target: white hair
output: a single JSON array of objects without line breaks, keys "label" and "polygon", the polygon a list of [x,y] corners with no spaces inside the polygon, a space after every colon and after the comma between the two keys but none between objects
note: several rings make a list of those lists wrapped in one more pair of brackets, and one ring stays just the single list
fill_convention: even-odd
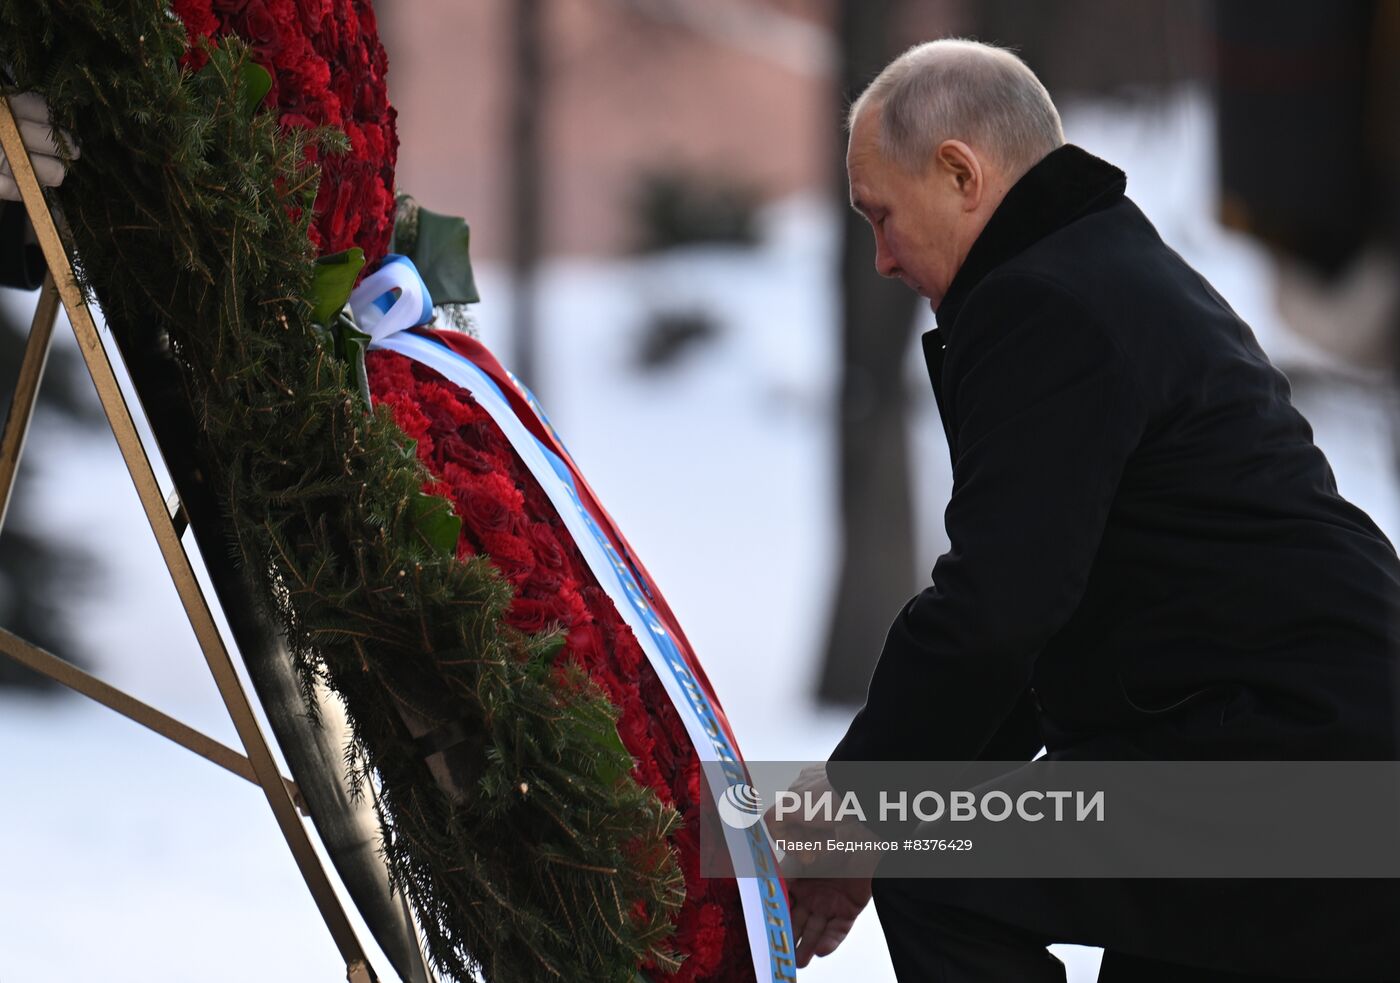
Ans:
[{"label": "white hair", "polygon": [[1007,49],[970,40],[942,39],[914,46],[890,63],[856,99],[846,120],[849,128],[866,108],[880,110],[880,149],[883,154],[910,172],[922,173],[935,149],[946,139],[958,139],[991,156],[1017,178],[1047,154],[1065,143],[1060,117],[1045,87],[1021,59]]}]

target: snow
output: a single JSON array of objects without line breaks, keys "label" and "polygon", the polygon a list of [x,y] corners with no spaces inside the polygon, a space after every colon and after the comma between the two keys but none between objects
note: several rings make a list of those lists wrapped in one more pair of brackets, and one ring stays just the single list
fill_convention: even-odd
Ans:
[{"label": "snow", "polygon": [[[545,266],[540,284],[541,378],[532,381],[553,422],[589,480],[655,576],[695,644],[749,759],[823,760],[843,733],[850,714],[815,708],[810,696],[835,574],[834,399],[837,364],[835,213],[824,203],[794,199],[766,212],[764,244],[754,252],[698,248],[659,258],[606,261],[559,259]],[[0,979],[133,981],[338,978],[339,959],[258,790],[105,710],[77,699],[43,700],[0,694],[0,835],[7,844],[0,894]],[[1126,168],[1132,194],[1172,245],[1211,279],[1295,380],[1295,396],[1334,466],[1340,487],[1393,535],[1400,527],[1393,457],[1394,387],[1386,380],[1349,374],[1285,330],[1272,310],[1271,264],[1258,248],[1214,223],[1211,113],[1201,93],[1185,92],[1155,108],[1092,104],[1066,110],[1068,138]],[[101,558],[91,594],[68,599],[84,652],[104,678],[229,744],[237,744],[111,439],[40,415],[25,463],[38,476],[33,519],[56,538],[82,540]],[[927,571],[943,548],[941,517],[949,482],[946,448],[915,346],[910,346],[909,387],[916,396],[910,437],[919,505],[918,567]],[[670,367],[640,375],[631,361],[642,324],[655,311],[706,311],[723,329]],[[894,980],[873,907],[838,951],[799,974],[802,981]],[[477,271],[484,302],[476,311],[484,341],[508,359],[509,282],[500,269]],[[1073,983],[1096,978],[1099,951],[1057,945]],[[34,298],[7,292],[0,301],[22,307]],[[392,978],[378,953],[371,954],[384,979]],[[63,326],[57,344],[74,347]]]}]

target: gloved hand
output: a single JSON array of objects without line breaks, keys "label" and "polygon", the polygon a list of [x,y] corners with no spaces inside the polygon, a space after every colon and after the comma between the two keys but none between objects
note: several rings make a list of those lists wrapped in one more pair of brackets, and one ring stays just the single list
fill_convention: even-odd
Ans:
[{"label": "gloved hand", "polygon": [[[41,186],[55,187],[61,184],[66,172],[66,164],[59,155],[59,143],[51,126],[48,107],[43,98],[34,92],[9,96],[9,103],[19,125],[24,144],[30,155]],[[8,161],[0,149],[0,200],[20,201],[20,194]],[[63,139],[73,158],[79,157],[77,143],[65,133]]]}]

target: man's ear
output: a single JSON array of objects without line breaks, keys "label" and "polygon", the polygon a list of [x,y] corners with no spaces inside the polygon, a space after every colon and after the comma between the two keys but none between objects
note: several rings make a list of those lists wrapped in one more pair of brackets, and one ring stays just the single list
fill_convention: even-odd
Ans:
[{"label": "man's ear", "polygon": [[935,153],[935,160],[940,172],[952,181],[958,192],[964,196],[964,209],[974,210],[980,202],[984,189],[984,176],[981,163],[974,151],[962,141],[951,139],[941,142]]}]

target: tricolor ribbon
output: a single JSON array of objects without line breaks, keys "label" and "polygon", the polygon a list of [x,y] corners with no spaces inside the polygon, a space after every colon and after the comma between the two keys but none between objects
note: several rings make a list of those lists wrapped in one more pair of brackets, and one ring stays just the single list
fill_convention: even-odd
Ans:
[{"label": "tricolor ribbon", "polygon": [[413,263],[408,257],[397,254],[387,254],[374,273],[365,277],[351,293],[349,304],[358,328],[376,341],[416,326],[429,323],[433,317],[433,303],[425,284]]},{"label": "tricolor ribbon", "polygon": [[[718,763],[719,769],[704,768],[715,801],[732,785],[749,781],[730,726],[691,647],[659,590],[583,477],[531,393],[478,341],[459,332],[414,328],[431,317],[431,302],[410,260],[395,255],[352,293],[351,303],[358,325],[374,338],[370,348],[394,351],[424,365],[471,394],[505,435],[550,500],[589,567],[633,633],[676,708],[700,761]],[[774,983],[791,983],[795,978],[793,935],[785,891],[762,822],[742,830],[723,826],[731,857],[748,856],[759,876],[737,878],[756,978]],[[425,315],[418,298],[428,304]]]}]

